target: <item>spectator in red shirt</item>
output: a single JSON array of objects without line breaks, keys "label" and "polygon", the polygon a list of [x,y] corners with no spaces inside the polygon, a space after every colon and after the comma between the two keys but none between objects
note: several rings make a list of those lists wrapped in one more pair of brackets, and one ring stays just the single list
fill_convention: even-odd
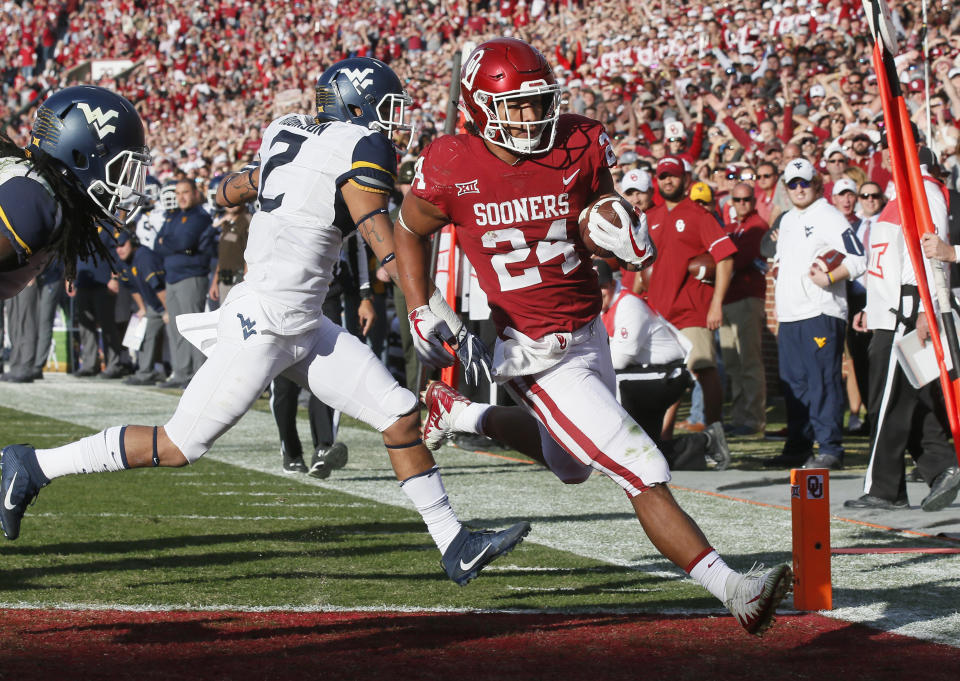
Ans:
[{"label": "spectator in red shirt", "polygon": [[851,138],[850,143],[851,157],[849,161],[851,165],[855,165],[867,171],[872,153],[872,141],[866,131],[863,131],[856,134]]},{"label": "spectator in red shirt", "polygon": [[[688,358],[688,367],[695,375],[703,390],[705,420],[708,425],[721,420],[722,388],[717,372],[714,333],[721,325],[723,316],[722,306],[733,270],[733,257],[736,247],[714,218],[705,210],[687,197],[689,177],[682,160],[675,156],[665,156],[657,165],[658,190],[665,202],[646,213],[651,237],[657,247],[658,255],[650,281],[648,300],[650,305],[681,331],[693,345]],[[709,285],[691,276],[688,271],[689,260],[708,252],[716,263],[715,285]],[[665,418],[663,438],[671,440],[676,408],[675,404]]]},{"label": "spectator in red shirt", "polygon": [[760,243],[768,228],[768,223],[760,217],[755,207],[754,189],[750,183],[740,182],[731,191],[731,201],[737,216],[727,230],[737,249],[733,259],[733,276],[723,304],[723,323],[719,330],[721,350],[726,373],[730,380],[731,393],[730,432],[735,435],[753,435],[765,429],[766,387],[761,338],[765,320],[764,304],[766,292],[766,264],[760,253]]}]

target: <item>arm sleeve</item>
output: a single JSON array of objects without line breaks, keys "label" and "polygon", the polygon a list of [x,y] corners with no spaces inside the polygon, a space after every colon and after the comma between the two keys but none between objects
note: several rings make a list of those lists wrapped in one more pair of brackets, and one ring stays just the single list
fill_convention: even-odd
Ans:
[{"label": "arm sleeve", "polygon": [[[866,259],[863,247],[847,220],[835,209],[829,207],[834,215],[824,216],[824,223],[828,225],[828,242],[829,246],[846,254],[843,261],[849,273],[849,280],[856,279],[866,272]],[[839,228],[831,225],[837,225]]]},{"label": "arm sleeve", "polygon": [[349,180],[364,190],[379,193],[389,193],[393,190],[397,175],[396,162],[396,154],[389,140],[383,135],[377,133],[362,137],[356,144],[353,150],[351,168],[345,173],[339,176],[336,183],[338,187]]},{"label": "arm sleeve", "polygon": [[745,151],[750,151],[755,145],[754,141],[750,137],[734,120],[730,115],[723,118],[723,122],[727,127],[731,134],[743,147]]},{"label": "arm sleeve", "polygon": [[649,146],[657,141],[655,136],[648,123],[644,123],[639,126],[639,130],[643,136]]},{"label": "arm sleeve", "polygon": [[357,252],[358,280],[359,290],[362,292],[370,292],[369,262],[369,253],[365,241],[357,235]]},{"label": "arm sleeve", "polygon": [[46,246],[54,235],[58,222],[58,204],[42,184],[26,177],[13,177],[0,184],[0,233],[11,242],[21,264],[29,257]]},{"label": "arm sleeve", "polygon": [[457,153],[453,148],[455,141],[447,137],[441,137],[427,145],[416,163],[414,179],[410,191],[417,197],[431,203],[446,215],[450,216],[452,212],[452,206],[448,205],[447,194],[444,190],[444,186],[454,182],[446,177],[448,173],[443,160]]},{"label": "arm sleeve", "polygon": [[218,252],[217,243],[218,231],[209,223],[200,236],[198,246],[198,252],[209,257],[210,265],[214,265],[217,259]]},{"label": "arm sleeve", "polygon": [[[154,250],[144,253],[139,266],[142,268],[141,278],[144,284],[155,291],[160,291],[165,289],[165,273],[163,267],[163,261]],[[138,254],[143,252],[144,247],[140,247]]]},{"label": "arm sleeve", "polygon": [[[924,186],[930,211],[936,234],[948,244],[950,240],[949,229],[948,204],[938,185],[925,181]],[[937,314],[941,313],[934,276],[934,267],[943,267],[948,292],[951,286],[949,265],[924,257],[922,261],[924,265],[928,288],[934,306],[934,310]],[[905,265],[904,271],[912,271],[912,264],[908,270]],[[918,309],[923,310],[922,299]],[[904,248],[905,254],[908,249]]]},{"label": "arm sleeve", "polygon": [[695,126],[694,133],[689,149],[689,153],[695,162],[699,158],[703,148],[704,128],[704,124],[701,122],[697,122]]},{"label": "arm sleeve", "polygon": [[698,226],[701,243],[705,250],[709,251],[716,262],[734,255],[737,251],[737,247],[717,221],[705,210]]},{"label": "arm sleeve", "polygon": [[169,223],[165,218],[157,232],[153,248],[154,253],[161,259],[172,253],[166,242],[169,231]]},{"label": "arm sleeve", "polygon": [[784,107],[783,126],[780,135],[780,139],[786,144],[792,139],[794,130],[793,117],[793,108],[791,104]]}]

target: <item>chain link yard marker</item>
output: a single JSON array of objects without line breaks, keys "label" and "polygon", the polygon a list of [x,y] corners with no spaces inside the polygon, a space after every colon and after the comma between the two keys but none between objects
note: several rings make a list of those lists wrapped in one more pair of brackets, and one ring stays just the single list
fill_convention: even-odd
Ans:
[{"label": "chain link yard marker", "polygon": [[832,610],[829,484],[829,469],[792,469],[790,478],[791,484],[794,590],[794,607],[798,610]]}]

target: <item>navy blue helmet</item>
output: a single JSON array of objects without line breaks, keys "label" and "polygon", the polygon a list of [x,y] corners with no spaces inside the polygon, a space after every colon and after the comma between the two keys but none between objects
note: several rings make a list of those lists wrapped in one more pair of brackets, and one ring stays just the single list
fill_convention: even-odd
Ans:
[{"label": "navy blue helmet", "polygon": [[366,57],[355,57],[338,62],[323,72],[316,83],[316,117],[319,122],[334,120],[352,123],[382,132],[392,140],[394,131],[412,129],[407,119],[412,99],[405,91],[400,80],[390,67],[377,59]]},{"label": "navy blue helmet", "polygon": [[[112,222],[128,222],[135,217],[136,210],[129,211],[131,205],[136,207],[145,199],[144,180],[150,160],[142,121],[132,104],[122,96],[99,86],[82,85],[65,88],[52,94],[39,106],[27,150],[31,155],[40,152],[56,160]],[[121,202],[128,212],[123,220],[120,216]]]}]

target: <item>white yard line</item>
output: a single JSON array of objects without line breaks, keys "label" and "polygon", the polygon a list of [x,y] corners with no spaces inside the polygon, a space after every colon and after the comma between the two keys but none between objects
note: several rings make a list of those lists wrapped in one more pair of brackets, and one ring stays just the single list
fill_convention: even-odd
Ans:
[{"label": "white yard line", "polygon": [[[444,447],[437,455],[451,499],[461,518],[491,527],[502,527],[518,519],[530,519],[534,528],[527,540],[613,564],[631,567],[667,579],[684,579],[683,574],[658,554],[643,534],[622,491],[599,475],[580,486],[562,486],[548,473],[535,467]],[[823,614],[925,639],[960,646],[960,602],[956,597],[960,583],[960,556],[888,554],[833,557],[834,610]],[[347,467],[323,482],[304,475],[292,476],[282,472],[275,424],[269,414],[251,411],[206,455],[215,460],[283,478],[287,482],[335,490],[364,499],[411,509],[392,475],[379,435],[362,429],[343,428],[340,437],[351,449]],[[52,376],[43,381],[25,385],[7,384],[0,392],[0,405],[98,429],[123,423],[162,424],[171,416],[179,396],[100,380]],[[791,546],[791,513],[677,489],[676,496],[735,569],[746,569],[757,559],[769,561],[771,553],[789,554]],[[831,527],[834,546],[852,546],[867,528],[835,521]],[[236,485],[228,493],[258,495],[255,485]],[[224,609],[257,611],[283,608],[255,609],[226,605]],[[300,429],[305,441],[310,435],[305,422]],[[191,477],[188,468],[177,475]]]}]

